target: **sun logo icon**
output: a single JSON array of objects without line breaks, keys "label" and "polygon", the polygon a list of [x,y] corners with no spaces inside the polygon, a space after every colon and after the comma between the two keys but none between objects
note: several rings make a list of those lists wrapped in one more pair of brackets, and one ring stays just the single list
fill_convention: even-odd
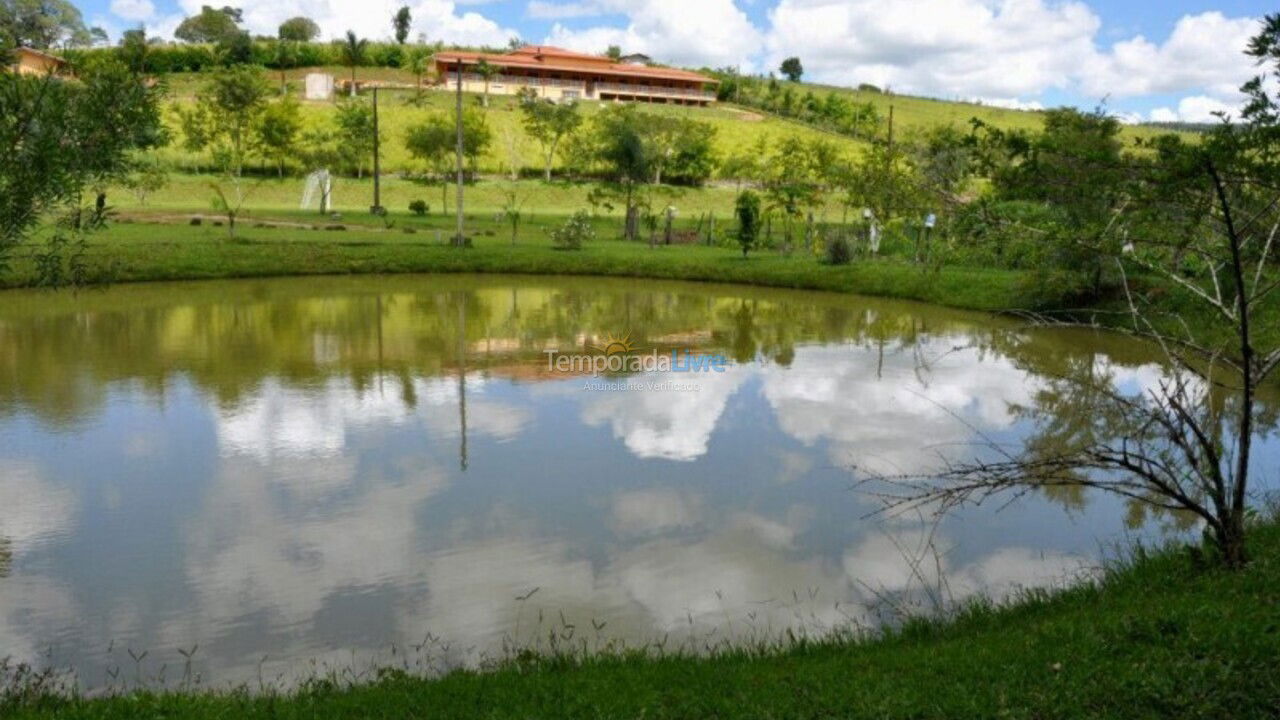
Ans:
[{"label": "sun logo icon", "polygon": [[593,348],[605,356],[626,355],[634,352],[636,348],[631,339],[630,332],[620,338],[610,334],[606,337],[605,344],[593,346]]}]

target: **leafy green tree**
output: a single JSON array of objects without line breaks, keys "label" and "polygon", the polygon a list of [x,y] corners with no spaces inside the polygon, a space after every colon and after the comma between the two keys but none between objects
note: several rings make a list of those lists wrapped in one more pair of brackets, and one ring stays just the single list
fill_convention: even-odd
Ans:
[{"label": "leafy green tree", "polygon": [[297,100],[290,96],[286,96],[278,101],[267,106],[262,112],[254,129],[255,136],[254,140],[257,153],[275,164],[279,175],[283,178],[286,162],[291,158],[297,156],[303,128],[300,106]]},{"label": "leafy green tree", "polygon": [[782,75],[792,82],[798,83],[804,74],[804,70],[801,61],[798,57],[789,57],[783,61],[780,67],[780,71]]},{"label": "leafy green tree", "polygon": [[609,45],[606,51],[606,56],[615,61],[621,60],[622,55],[622,48],[618,45]]},{"label": "leafy green tree", "polygon": [[1123,159],[1119,121],[1100,110],[1088,113],[1064,107],[1046,112],[1041,133],[1006,131],[975,121],[975,135],[980,151],[979,160],[992,180],[993,191],[1000,200],[1024,200],[1048,204],[1060,219],[1046,230],[1047,234],[1032,285],[1061,298],[1093,299],[1101,296],[1105,288],[1119,282],[1110,259],[1116,257],[1124,243],[1112,232],[1114,212],[1127,200],[1129,169]]},{"label": "leafy green tree", "polygon": [[214,208],[227,216],[229,236],[235,237],[236,221],[244,204],[257,184],[247,185],[243,180],[244,166],[255,140],[255,132],[267,107],[271,89],[261,70],[246,64],[215,70],[198,93],[195,107],[178,111],[188,148],[208,150],[221,173],[221,180],[209,184],[215,195]]},{"label": "leafy green tree", "polygon": [[85,26],[81,12],[69,0],[0,0],[0,39],[7,48],[20,45],[41,49],[48,49],[62,46],[75,47],[92,45],[94,37],[90,29]]},{"label": "leafy green tree", "polygon": [[208,43],[217,44],[228,40],[241,31],[242,12],[238,9],[227,6],[216,8],[209,6],[202,6],[201,11],[196,15],[188,17],[181,22],[173,35],[180,40],[191,43]]},{"label": "leafy green tree", "polygon": [[226,66],[249,64],[253,63],[254,57],[254,47],[252,38],[247,31],[238,31],[226,35],[217,43],[216,52],[221,63]]},{"label": "leafy green tree", "polygon": [[284,41],[308,43],[318,38],[321,32],[320,28],[312,19],[302,16],[297,16],[284,21],[278,28],[278,39]]},{"label": "leafy green tree", "polygon": [[539,143],[543,151],[545,179],[549,183],[552,178],[552,170],[556,153],[562,141],[577,131],[582,126],[582,117],[577,103],[555,103],[533,99],[521,103],[521,108],[524,118],[524,127],[527,133]]},{"label": "leafy green tree", "polygon": [[280,78],[280,92],[282,96],[288,93],[288,87],[286,71],[298,65],[300,53],[297,42],[286,40],[278,40],[271,44],[271,63],[275,65],[279,72]]},{"label": "leafy green tree", "polygon": [[791,244],[793,225],[821,203],[823,186],[822,174],[825,149],[790,135],[778,143],[771,158],[765,184],[765,192],[771,211],[780,212],[784,220],[786,243]]},{"label": "leafy green tree", "polygon": [[[442,112],[429,114],[422,122],[410,127],[405,136],[405,144],[411,156],[425,163],[441,179],[442,193],[442,210],[448,213],[448,179],[453,168],[457,141],[455,120],[448,114]],[[463,152],[465,161],[470,164],[473,174],[480,157],[486,152],[492,141],[492,133],[482,112],[469,108],[463,114]]]},{"label": "leafy green tree", "polygon": [[[52,78],[0,73],[0,146],[9,149],[0,155],[0,266],[4,265],[13,247],[28,238],[41,222],[56,214],[66,221],[57,223],[53,241],[66,240],[66,233],[77,234],[97,225],[83,221],[82,200],[87,189],[102,187],[125,176],[131,169],[134,152],[160,146],[167,140],[160,114],[161,89],[150,85],[114,58],[87,61],[79,70],[79,82],[65,82]],[[105,195],[100,197],[89,217],[104,217]]]},{"label": "leafy green tree", "polygon": [[394,16],[392,20],[395,38],[398,44],[403,45],[407,41],[412,25],[412,17],[410,8],[407,6],[401,6]]},{"label": "leafy green tree", "polygon": [[122,179],[121,184],[132,192],[140,205],[145,206],[150,195],[166,187],[169,182],[169,175],[163,162],[152,153],[135,152],[130,171]]},{"label": "leafy green tree", "polygon": [[748,253],[757,245],[760,228],[761,206],[759,196],[751,190],[747,190],[739,194],[735,204],[735,212],[738,222],[737,240],[741,248],[744,259],[748,257]]},{"label": "leafy green tree", "polygon": [[341,158],[346,168],[362,178],[366,167],[370,164],[375,146],[373,109],[371,103],[358,99],[349,99],[339,103],[334,120],[335,136],[339,144]]},{"label": "leafy green tree", "polygon": [[649,155],[650,147],[646,141],[647,117],[631,104],[607,108],[595,116],[593,131],[594,157],[605,168],[607,183],[593,191],[595,201],[606,201],[613,196],[623,202],[625,214],[624,233],[625,240],[634,241],[639,234],[640,210],[638,191],[653,177],[653,162]]},{"label": "leafy green tree", "polygon": [[144,27],[126,31],[122,34],[119,55],[122,62],[134,73],[142,73],[146,71],[149,48],[148,40]]},{"label": "leafy green tree", "polygon": [[413,73],[416,79],[416,89],[415,98],[420,101],[422,97],[424,78],[432,64],[432,58],[431,51],[424,47],[413,47],[409,52],[406,61],[406,69]]},{"label": "leafy green tree", "polygon": [[356,68],[366,63],[369,40],[358,37],[353,31],[348,31],[344,41],[341,45],[341,51],[342,63],[351,69],[351,83],[350,94],[353,98],[356,94]]}]

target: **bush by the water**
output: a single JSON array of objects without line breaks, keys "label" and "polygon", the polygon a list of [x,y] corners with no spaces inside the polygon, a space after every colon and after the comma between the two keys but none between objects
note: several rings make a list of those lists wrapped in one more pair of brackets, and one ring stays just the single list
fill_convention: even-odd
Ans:
[{"label": "bush by the water", "polygon": [[595,232],[589,214],[585,211],[578,211],[561,227],[556,229],[551,232],[553,243],[557,249],[568,250],[580,250],[586,242],[595,239]]},{"label": "bush by the water", "polygon": [[852,245],[846,237],[842,236],[838,236],[830,240],[826,248],[826,255],[827,263],[831,265],[846,265],[852,262],[853,256],[853,252]]}]

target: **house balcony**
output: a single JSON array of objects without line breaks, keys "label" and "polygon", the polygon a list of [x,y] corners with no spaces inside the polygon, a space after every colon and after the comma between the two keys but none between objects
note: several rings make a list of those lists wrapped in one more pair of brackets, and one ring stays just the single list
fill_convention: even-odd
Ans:
[{"label": "house balcony", "polygon": [[654,98],[701,102],[710,102],[716,99],[716,93],[698,88],[690,88],[659,86],[639,84],[602,82],[595,84],[596,96],[605,95],[615,96],[621,98]]},{"label": "house balcony", "polygon": [[[631,83],[597,82],[591,83],[583,80],[562,78],[545,78],[500,74],[489,78],[488,85],[490,92],[497,94],[514,94],[524,87],[554,91],[554,96],[587,99],[625,99],[707,103],[716,100],[716,93],[698,88],[683,88]],[[464,90],[475,90],[484,86],[484,78],[477,73],[463,73]],[[449,74],[444,83],[445,89],[456,89],[456,74]]]}]

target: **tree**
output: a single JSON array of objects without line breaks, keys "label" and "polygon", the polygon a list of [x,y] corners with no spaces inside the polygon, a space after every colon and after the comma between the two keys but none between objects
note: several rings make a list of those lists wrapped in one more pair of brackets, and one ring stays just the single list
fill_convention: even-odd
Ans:
[{"label": "tree", "polygon": [[760,208],[760,201],[758,195],[749,189],[739,194],[735,204],[735,211],[738,221],[737,239],[742,251],[744,259],[748,257],[748,252],[756,246],[759,234]]},{"label": "tree", "polygon": [[359,99],[349,99],[339,103],[334,119],[335,137],[339,145],[339,155],[344,165],[362,179],[366,165],[372,157],[375,146],[373,104]]},{"label": "tree", "polygon": [[299,61],[299,50],[295,41],[285,40],[276,40],[271,47],[271,62],[277,67],[280,77],[280,95],[287,95],[288,89],[286,70],[295,67]]},{"label": "tree", "polygon": [[488,63],[483,57],[475,66],[475,72],[483,79],[483,86],[482,105],[487,108],[489,105],[489,88],[491,80],[501,73],[500,68]]},{"label": "tree", "polygon": [[195,108],[178,111],[189,149],[208,149],[222,174],[222,181],[209,184],[215,195],[215,207],[227,216],[229,236],[234,237],[236,220],[253,187],[243,183],[244,164],[253,145],[255,131],[267,106],[271,90],[261,71],[253,66],[238,65],[228,68],[215,70],[198,93]]},{"label": "tree", "polygon": [[286,162],[290,158],[296,156],[302,132],[302,121],[299,102],[291,96],[285,96],[280,100],[267,106],[260,116],[255,129],[255,148],[259,155],[270,160],[276,165],[279,177],[283,177]]},{"label": "tree", "polygon": [[412,24],[412,16],[409,6],[403,6],[394,15],[392,21],[396,42],[401,45],[405,44],[410,32]]},{"label": "tree", "polygon": [[86,190],[121,180],[133,167],[134,152],[162,146],[166,139],[160,113],[161,92],[118,61],[110,58],[88,61],[79,70],[79,82],[70,83],[49,77],[37,77],[6,73],[0,74],[0,146],[8,149],[0,155],[0,267],[4,265],[13,248],[28,238],[50,215],[59,215],[51,236],[51,253],[74,236],[83,244],[85,232],[99,226],[98,220],[105,220],[105,194],[86,215],[81,203]]},{"label": "tree", "polygon": [[791,243],[793,223],[803,218],[806,213],[820,204],[822,187],[822,171],[827,165],[825,151],[821,146],[808,143],[792,135],[779,142],[771,158],[765,182],[765,194],[769,201],[770,210],[783,213],[787,248]]},{"label": "tree", "polygon": [[119,55],[122,62],[133,72],[139,74],[145,72],[149,47],[145,27],[126,31],[122,34]]},{"label": "tree", "polygon": [[349,67],[351,72],[351,83],[350,94],[353,98],[356,94],[356,68],[366,63],[368,39],[361,39],[352,31],[348,31],[341,47],[342,63]]},{"label": "tree", "polygon": [[550,183],[552,176],[552,169],[556,152],[562,141],[578,130],[583,122],[577,103],[555,103],[530,99],[521,104],[525,129],[541,146],[544,158],[545,180]]},{"label": "tree", "polygon": [[1035,134],[997,129],[975,120],[974,125],[982,167],[991,178],[995,195],[1002,200],[1024,200],[1048,204],[1060,221],[1046,229],[1047,233],[1036,269],[1035,284],[1061,297],[1089,300],[1100,298],[1106,288],[1120,282],[1107,258],[1118,252],[1123,243],[1112,231],[1114,212],[1126,201],[1130,171],[1122,157],[1119,121],[1100,110],[1084,113],[1068,107],[1045,112],[1043,130]]},{"label": "tree", "polygon": [[798,57],[789,57],[783,61],[780,67],[780,73],[790,81],[797,83],[800,81],[804,73],[802,63]]},{"label": "tree", "polygon": [[85,26],[80,11],[69,0],[0,0],[0,41],[7,46],[26,46],[41,49],[55,48],[61,46],[87,46],[92,44],[94,37],[91,30]]},{"label": "tree", "polygon": [[216,52],[221,63],[225,66],[252,64],[254,49],[253,41],[248,31],[236,31],[225,36],[217,43]]},{"label": "tree", "polygon": [[593,131],[594,153],[596,160],[606,168],[608,183],[593,191],[593,200],[604,200],[611,196],[623,200],[625,213],[624,238],[632,242],[637,238],[639,227],[639,209],[637,190],[652,178],[653,164],[648,154],[649,147],[645,141],[646,117],[633,105],[628,104],[609,108],[596,115]]},{"label": "tree", "polygon": [[425,75],[433,63],[430,50],[423,47],[414,47],[409,52],[405,68],[413,73],[416,79],[416,90],[415,99],[421,100]]},{"label": "tree", "polygon": [[284,41],[307,43],[315,40],[321,33],[319,26],[310,18],[302,16],[297,16],[284,21],[278,28],[278,39]]},{"label": "tree", "polygon": [[620,46],[616,45],[609,45],[605,53],[607,57],[615,61],[615,62],[621,59],[622,55],[622,50]]},{"label": "tree", "polygon": [[[1280,99],[1269,93],[1280,73],[1280,14],[1271,14],[1249,46],[1248,54],[1268,69],[1241,89],[1249,100],[1238,122],[1224,121],[1193,144],[1173,135],[1148,142],[1149,153],[1114,156],[1107,152],[1082,152],[1076,172],[1125,175],[1123,201],[1112,209],[1107,235],[1127,238],[1129,249],[1108,258],[1120,271],[1130,318],[1124,330],[1155,345],[1167,359],[1158,379],[1134,392],[1094,370],[1061,379],[1072,391],[1090,398],[1090,415],[1068,425],[1051,417],[1040,417],[1042,437],[1017,450],[989,440],[981,444],[988,459],[949,464],[928,475],[888,478],[893,488],[886,496],[894,508],[929,506],[942,511],[1003,493],[1048,488],[1096,488],[1156,509],[1188,513],[1202,523],[1208,542],[1226,568],[1246,565],[1250,482],[1259,416],[1258,394],[1280,365],[1280,341],[1266,328],[1267,306],[1278,286],[1274,241],[1280,224]],[[1180,317],[1152,312],[1141,290],[1127,279],[1136,268],[1185,294],[1178,307],[1206,313],[1215,319],[1196,331]],[[1191,218],[1191,235],[1170,237],[1168,218]],[[1101,255],[1092,233],[1081,241]]]},{"label": "tree", "polygon": [[511,228],[511,246],[515,247],[518,239],[519,227],[523,217],[522,209],[525,200],[519,193],[518,185],[513,182],[504,191],[504,203],[502,207],[503,218],[508,222]]},{"label": "tree", "polygon": [[[442,210],[448,213],[448,179],[456,146],[456,125],[454,120],[444,113],[431,113],[424,121],[409,128],[405,136],[405,145],[411,156],[426,163],[441,179],[442,189]],[[492,135],[482,112],[472,109],[463,112],[463,157],[470,163],[473,173],[476,164],[492,142]]]},{"label": "tree", "polygon": [[200,13],[183,20],[173,34],[180,40],[191,43],[222,43],[241,31],[242,14],[240,10],[227,6],[216,8],[209,6],[202,6]]}]

